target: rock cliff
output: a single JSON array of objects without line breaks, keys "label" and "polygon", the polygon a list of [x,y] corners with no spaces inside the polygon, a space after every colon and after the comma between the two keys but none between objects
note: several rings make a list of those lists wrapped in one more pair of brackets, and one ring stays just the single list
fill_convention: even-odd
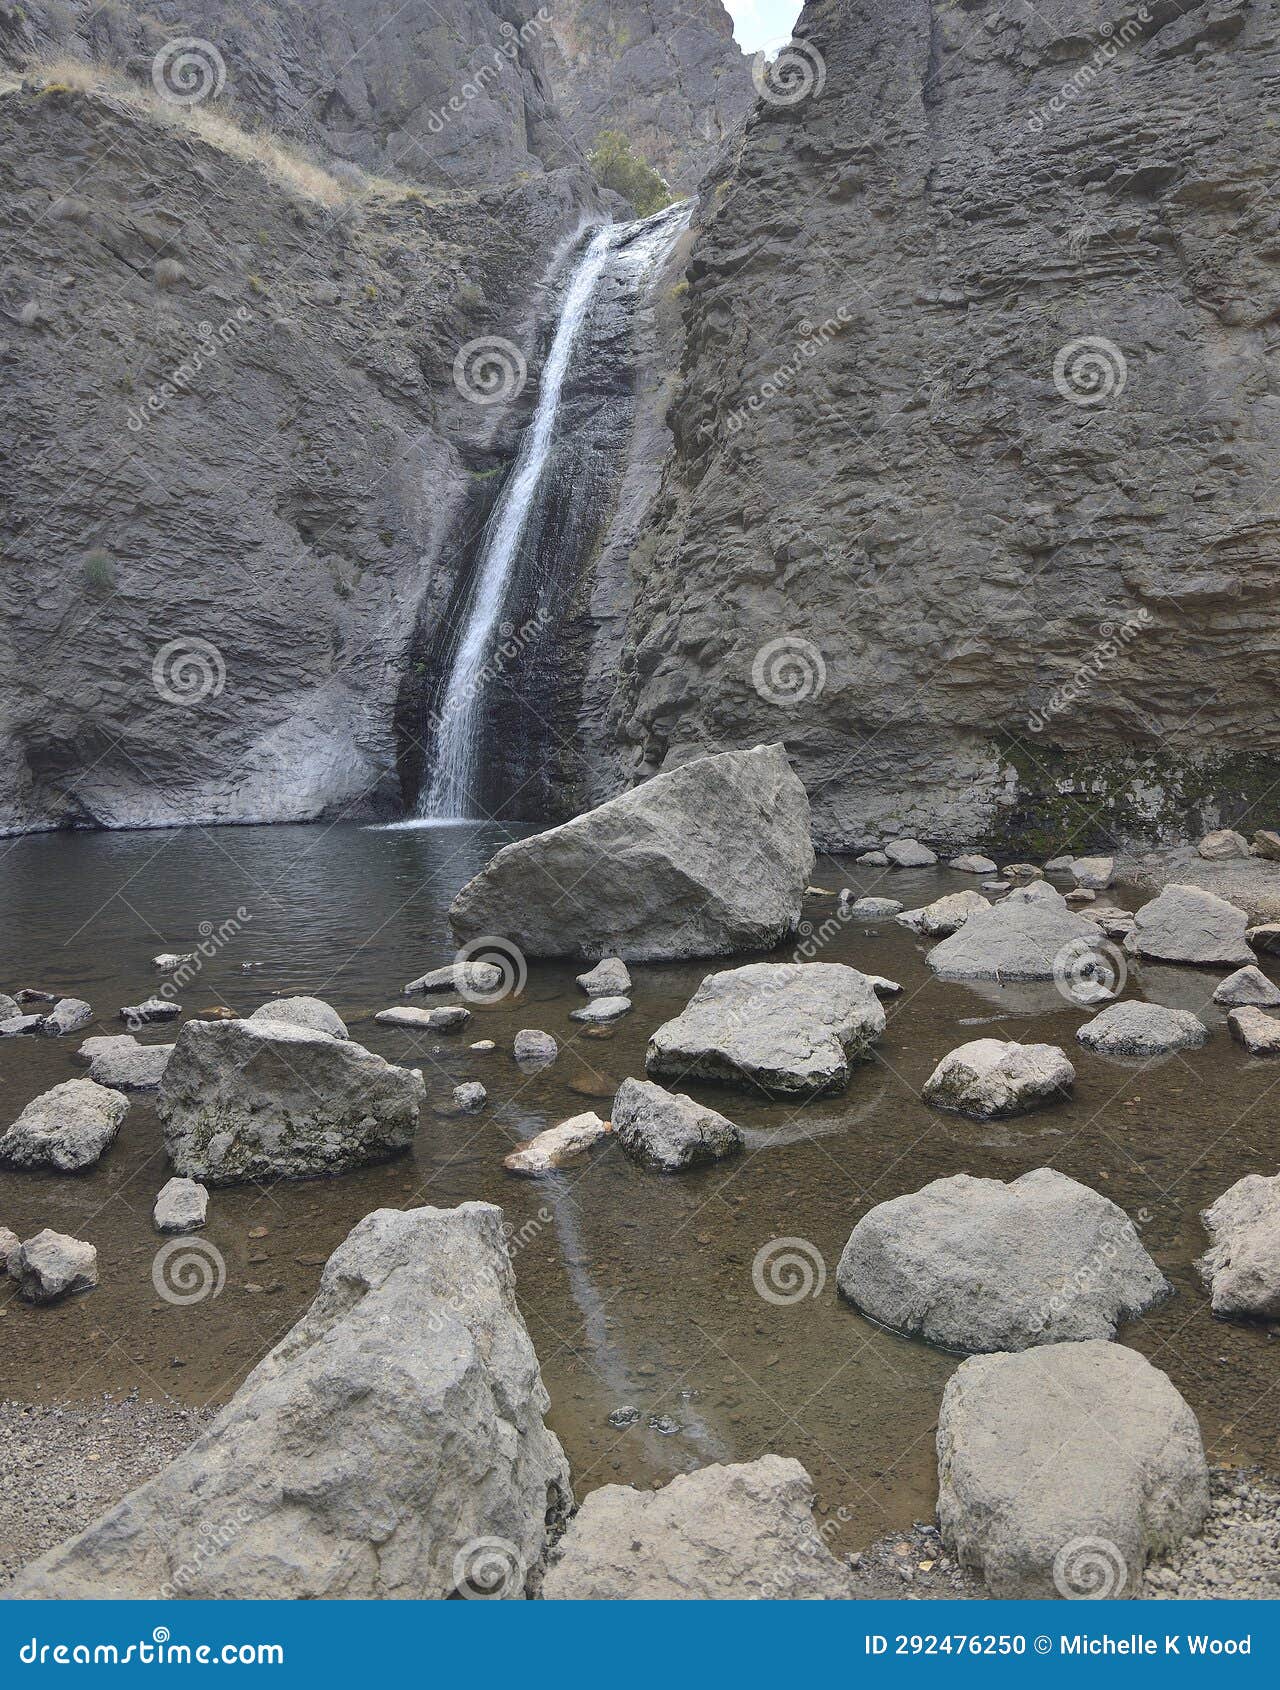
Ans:
[{"label": "rock cliff", "polygon": [[676,191],[692,191],[726,140],[740,125],[755,98],[750,59],[735,45],[730,18],[719,0],[560,0],[551,10],[550,39],[545,48],[546,74],[572,135],[588,150],[602,130],[620,131]]},{"label": "rock cliff", "polygon": [[1280,553],[1273,480],[1280,405],[1274,346],[1280,299],[1280,220],[1273,199],[1280,131],[1238,117],[1261,107],[1280,70],[1275,9],[1245,0],[1053,1],[1027,10],[911,0],[810,0],[773,88],[754,109],[739,158],[705,191],[685,310],[688,341],[672,420],[677,441],[652,538],[633,555],[639,586],[611,722],[645,772],[704,751],[783,735],[811,792],[819,836],[849,845],[908,831],[943,840],[1018,836],[1077,850],[1094,836],[1171,832],[1244,811],[1280,774],[1276,660]]}]

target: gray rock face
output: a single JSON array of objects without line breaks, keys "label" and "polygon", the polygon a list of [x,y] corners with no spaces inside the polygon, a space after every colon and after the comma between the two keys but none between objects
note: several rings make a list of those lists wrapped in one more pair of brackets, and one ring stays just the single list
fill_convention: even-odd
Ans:
[{"label": "gray rock face", "polygon": [[576,140],[586,152],[602,130],[622,132],[675,190],[691,191],[755,101],[750,61],[733,40],[731,20],[719,0],[598,0],[562,0],[552,11],[552,38],[545,48],[546,68],[556,102]]},{"label": "gray rock face", "polygon": [[89,1243],[47,1228],[18,1245],[8,1256],[8,1273],[17,1284],[19,1295],[26,1301],[39,1304],[52,1303],[70,1295],[96,1287],[98,1281],[96,1249]]},{"label": "gray rock face", "polygon": [[983,1120],[1022,1113],[1045,1102],[1064,1096],[1074,1084],[1074,1069],[1062,1051],[1057,1046],[984,1038],[967,1043],[945,1056],[922,1088],[923,1099],[931,1105]]},{"label": "gray rock face", "polygon": [[172,1044],[142,1044],[130,1034],[92,1037],[84,1040],[76,1051],[78,1058],[89,1061],[89,1079],[101,1085],[124,1091],[144,1091],[156,1089],[161,1082],[174,1048]]},{"label": "gray rock face", "polygon": [[[498,1593],[517,1599],[535,1586],[546,1555],[548,1531],[572,1503],[565,1455],[543,1420],[549,1401],[517,1303],[500,1209],[470,1202],[455,1209],[378,1210],[361,1221],[328,1261],[313,1306],[249,1376],[220,1416],[187,1452],[81,1533],[29,1566],[11,1589],[24,1597],[440,1599],[500,1569],[487,1565],[486,1539],[501,1539],[505,1563]],[[230,1522],[216,1554],[208,1551],[209,1522]]]},{"label": "gray rock face", "polygon": [[1264,922],[1249,928],[1246,935],[1250,945],[1267,954],[1280,954],[1280,922]]},{"label": "gray rock face", "polygon": [[1113,1003],[1076,1031],[1081,1044],[1103,1055],[1145,1057],[1203,1045],[1209,1038],[1209,1028],[1191,1012],[1138,1001]]},{"label": "gray rock face", "polygon": [[866,976],[846,965],[821,963],[781,964],[761,963],[708,975],[681,1014],[656,1029],[645,1056],[647,1072],[757,1086],[774,1095],[805,1094],[844,1089],[852,1063],[864,1057],[885,1028],[884,1011]]},{"label": "gray rock face", "polygon": [[1280,1017],[1269,1015],[1257,1007],[1244,1007],[1231,1010],[1228,1015],[1228,1024],[1232,1036],[1246,1048],[1251,1056],[1270,1056],[1280,1054]]},{"label": "gray rock face", "polygon": [[11,1037],[39,1034],[44,1022],[44,1016],[37,1014],[15,1014],[0,1021],[0,1037]]},{"label": "gray rock face", "polygon": [[20,1016],[21,1008],[16,999],[5,993],[0,992],[0,1022]]},{"label": "gray rock face", "polygon": [[1255,960],[1247,936],[1247,912],[1213,893],[1195,886],[1171,884],[1135,912],[1131,939],[1127,941],[1138,954],[1158,960],[1196,964],[1243,964]]},{"label": "gray rock face", "polygon": [[711,1466],[678,1476],[657,1491],[638,1491],[622,1485],[605,1486],[588,1495],[566,1533],[544,1583],[543,1596],[549,1600],[657,1600],[848,1599],[852,1582],[825,1544],[813,1521],[813,1484],[803,1466],[793,1459],[767,1455],[749,1463]]},{"label": "gray rock face", "polygon": [[588,1024],[605,1024],[616,1020],[629,1013],[632,1007],[631,1000],[623,995],[618,997],[594,997],[586,1004],[570,1012],[570,1020]]},{"label": "gray rock face", "polygon": [[325,1176],[387,1159],[406,1150],[412,1142],[426,1088],[420,1073],[391,1065],[354,1042],[282,1022],[229,1020],[185,1023],[166,1070],[157,1103],[169,1155],[178,1172],[216,1186],[258,1178]]},{"label": "gray rock face", "polygon": [[1280,1005],[1280,987],[1275,986],[1261,971],[1257,966],[1251,964],[1237,970],[1220,982],[1213,994],[1213,1001],[1219,1005],[1269,1007]]},{"label": "gray rock face", "polygon": [[1252,847],[1254,854],[1271,861],[1280,861],[1280,833],[1273,830],[1258,830],[1252,836]]},{"label": "gray rock face", "polygon": [[1069,945],[1101,943],[1101,930],[1089,918],[1073,913],[1057,893],[1047,886],[1015,891],[987,911],[974,913],[956,933],[928,952],[927,964],[939,977],[955,979],[1050,980],[1061,967],[1060,959]]},{"label": "gray rock face", "polygon": [[16,1167],[52,1169],[62,1173],[77,1172],[93,1165],[116,1137],[129,1107],[128,1098],[89,1079],[74,1079],[58,1085],[30,1102],[0,1138],[0,1164]]},{"label": "gray rock face", "polygon": [[884,855],[890,865],[896,867],[912,867],[931,866],[937,862],[937,855],[929,847],[914,839],[902,839],[890,842],[884,848]]},{"label": "gray rock face", "polygon": [[1210,1248],[1196,1265],[1211,1293],[1213,1313],[1221,1318],[1274,1319],[1280,1316],[1280,1178],[1249,1174],[1228,1189],[1201,1217],[1210,1238]]},{"label": "gray rock face", "polygon": [[1200,1528],[1209,1507],[1208,1472],[1196,1417],[1166,1376],[1130,1348],[1092,1340],[1025,1354],[981,1356],[962,1363],[946,1386],[938,1426],[939,1520],[944,1542],[964,1565],[979,1570],[993,1596],[1008,1598],[1119,1598],[1139,1595],[1145,1562]]},{"label": "gray rock face", "polygon": [[624,962],[617,957],[605,957],[592,969],[577,976],[577,984],[591,998],[624,998],[629,995],[632,985],[631,975]]},{"label": "gray rock face", "polygon": [[507,846],[457,895],[449,917],[461,937],[495,932],[513,940],[526,955],[596,957],[615,954],[633,961],[721,955],[744,949],[768,949],[795,930],[814,861],[807,798],[780,745],[696,759],[558,827]]},{"label": "gray rock face", "polygon": [[42,1019],[39,1031],[44,1036],[62,1036],[79,1031],[92,1023],[94,1018],[92,1008],[86,1001],[70,997],[59,999],[53,1008]]},{"label": "gray rock face", "polygon": [[209,1195],[206,1186],[187,1178],[175,1177],[170,1179],[158,1194],[153,1209],[153,1225],[162,1233],[185,1234],[203,1227],[206,1221]]},{"label": "gray rock face", "polygon": [[18,1249],[20,1241],[16,1233],[6,1227],[0,1227],[0,1272],[7,1271],[8,1260],[12,1253]]},{"label": "gray rock face", "polygon": [[1008,1183],[959,1175],[934,1181],[917,1191],[876,1206],[853,1228],[837,1270],[840,1293],[877,1322],[957,1352],[1013,1350],[1094,1338],[1111,1338],[1119,1324],[1144,1312],[1171,1292],[1169,1285],[1142,1246],[1128,1216],[1104,1196],[1053,1170],[1042,1167]]},{"label": "gray rock face", "polygon": [[699,1104],[685,1094],[670,1092],[655,1084],[628,1077],[615,1095],[612,1117],[613,1130],[625,1153],[643,1166],[669,1173],[716,1161],[740,1152],[744,1142],[740,1129],[726,1117]]},{"label": "gray rock face", "polygon": [[307,996],[296,996],[271,1000],[252,1012],[248,1020],[255,1022],[281,1023],[324,1033],[343,1040],[349,1036],[347,1028],[339,1015],[330,1005],[316,998]]}]

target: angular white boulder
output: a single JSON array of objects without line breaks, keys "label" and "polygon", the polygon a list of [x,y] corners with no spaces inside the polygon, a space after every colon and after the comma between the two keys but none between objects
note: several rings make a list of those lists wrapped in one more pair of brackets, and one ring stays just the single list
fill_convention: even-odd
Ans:
[{"label": "angular white boulder", "polygon": [[590,1492],[567,1530],[541,1592],[545,1600],[842,1600],[852,1596],[851,1576],[832,1555],[813,1520],[814,1485],[802,1465],[793,1459],[768,1454],[748,1463],[709,1466],[678,1476],[657,1490],[636,1490],[619,1484]]},{"label": "angular white boulder", "polygon": [[1074,1084],[1074,1069],[1062,1050],[1050,1044],[1027,1044],[984,1037],[962,1045],[944,1057],[924,1085],[921,1096],[932,1106],[983,1120],[1019,1114],[1066,1095]]},{"label": "angular white boulder", "polygon": [[629,1013],[632,1008],[631,1000],[624,996],[592,997],[586,1004],[570,1012],[570,1019],[590,1025],[599,1025],[614,1021]]},{"label": "angular white boulder", "polygon": [[1101,941],[1100,928],[1086,917],[1073,913],[1059,894],[1045,883],[1013,891],[1000,903],[971,915],[958,931],[928,952],[926,962],[938,976],[949,979],[1050,980],[1061,967],[1059,959],[1066,947],[1080,940],[1093,945]]},{"label": "angular white boulder", "polygon": [[1243,1007],[1230,1010],[1227,1023],[1232,1036],[1246,1048],[1251,1056],[1271,1056],[1280,1054],[1280,1019],[1256,1007]]},{"label": "angular white boulder", "polygon": [[90,1079],[75,1079],[61,1083],[29,1102],[13,1124],[0,1137],[0,1164],[20,1168],[45,1168],[64,1173],[78,1172],[95,1164],[117,1135],[130,1106],[127,1097]]},{"label": "angular white boulder", "polygon": [[577,985],[592,998],[625,998],[630,994],[632,983],[631,975],[625,963],[618,957],[605,957],[591,970],[577,976]]},{"label": "angular white boulder", "polygon": [[187,1178],[176,1176],[168,1181],[158,1194],[153,1207],[153,1226],[162,1233],[185,1234],[204,1226],[207,1216],[209,1194],[206,1186]]},{"label": "angular white boulder", "polygon": [[1098,1337],[1111,1338],[1119,1324],[1141,1314],[1170,1294],[1170,1286],[1143,1247],[1129,1217],[1108,1198],[1054,1170],[1040,1167],[1008,1183],[961,1174],[933,1181],[919,1190],[875,1206],[854,1227],[838,1265],[839,1292],[878,1323],[956,1352],[1015,1350]]},{"label": "angular white boulder", "polygon": [[660,776],[555,829],[508,845],[456,896],[449,918],[460,937],[494,933],[508,937],[528,956],[621,957],[630,961],[724,955],[739,950],[768,949],[795,932],[814,861],[807,794],[779,744],[699,758]]},{"label": "angular white boulder", "polygon": [[1256,960],[1246,935],[1248,923],[1246,912],[1215,894],[1196,886],[1170,883],[1155,898],[1135,911],[1133,929],[1126,943],[1140,955],[1151,959],[1192,964],[1243,964]]},{"label": "angular white boulder", "polygon": [[420,1073],[388,1063],[352,1041],[284,1022],[248,1020],[186,1022],[177,1040],[156,1101],[168,1152],[178,1173],[215,1185],[265,1178],[329,1175],[389,1159],[411,1145],[426,1087]]},{"label": "angular white boulder", "polygon": [[181,1005],[169,999],[154,996],[136,1005],[122,1007],[119,1012],[119,1018],[131,1027],[167,1022],[180,1018],[182,1011]]},{"label": "angular white boulder", "polygon": [[817,963],[758,963],[707,975],[681,1014],[660,1026],[649,1041],[645,1070],[652,1075],[707,1079],[758,1087],[774,1095],[808,1094],[844,1089],[853,1062],[865,1058],[885,1027],[885,1013],[865,974],[843,964]]},{"label": "angular white boulder", "polygon": [[520,1144],[504,1160],[503,1166],[511,1173],[526,1178],[544,1177],[583,1155],[611,1133],[611,1124],[603,1120],[595,1112],[584,1112],[541,1132]]},{"label": "angular white boulder", "polygon": [[308,995],[273,999],[256,1009],[248,1018],[252,1022],[282,1023],[324,1033],[343,1040],[349,1036],[347,1027],[335,1010],[322,1000]]},{"label": "angular white boulder", "polygon": [[403,990],[405,995],[451,991],[455,991],[462,995],[485,997],[495,993],[503,984],[503,971],[495,964],[482,961],[460,961],[430,971],[406,984]]},{"label": "angular white boulder", "polygon": [[612,1128],[626,1155],[643,1166],[667,1173],[720,1160],[741,1151],[744,1142],[742,1132],[733,1122],[682,1093],[672,1093],[653,1083],[630,1078],[623,1081],[613,1101]]},{"label": "angular white boulder", "polygon": [[1103,1055],[1127,1057],[1147,1057],[1200,1046],[1209,1039],[1209,1028],[1193,1013],[1156,1004],[1131,1000],[1112,1004],[1078,1029],[1076,1037],[1081,1044]]},{"label": "angular white boulder", "polygon": [[[536,1589],[552,1533],[572,1502],[565,1454],[543,1421],[549,1400],[517,1302],[500,1208],[469,1202],[456,1209],[379,1210],[365,1217],[330,1258],[311,1309],[255,1368],[220,1415],[186,1452],[80,1533],[27,1567],[7,1593],[22,1598],[441,1599],[477,1585],[516,1600]],[[225,1522],[211,1553],[209,1531]]]},{"label": "angular white boulder", "polygon": [[990,902],[977,891],[967,890],[945,895],[926,906],[898,914],[895,919],[898,923],[926,936],[940,938],[949,936],[958,930],[977,911],[991,909]]},{"label": "angular white boulder", "polygon": [[1274,1007],[1280,1005],[1280,988],[1273,984],[1256,965],[1251,964],[1238,969],[1221,981],[1212,994],[1214,1003],[1230,1007],[1250,1006],[1255,1007]]},{"label": "angular white boulder", "polygon": [[1071,865],[1071,873],[1077,887],[1095,892],[1109,888],[1114,876],[1115,862],[1113,856],[1093,856],[1074,859]]},{"label": "angular white boulder", "polygon": [[7,1270],[23,1300],[37,1304],[53,1303],[65,1297],[94,1288],[98,1283],[96,1248],[87,1242],[47,1228],[18,1245],[8,1256]]},{"label": "angular white boulder", "polygon": [[1218,1318],[1272,1320],[1280,1318],[1280,1177],[1251,1174],[1238,1181],[1200,1215],[1210,1239],[1210,1248],[1196,1265],[1211,1294],[1213,1312]]},{"label": "angular white boulder", "polygon": [[1167,1377],[1131,1348],[1102,1341],[1085,1341],[1019,1355],[997,1354],[970,1358],[954,1372],[944,1392],[937,1433],[940,1527],[944,1544],[963,1565],[979,1571],[992,1595],[1001,1598],[1115,1599],[1140,1595],[1145,1562],[1200,1529],[1209,1508],[1208,1471],[1196,1417]]},{"label": "angular white boulder", "polygon": [[458,1030],[471,1019],[471,1011],[462,1006],[444,1006],[428,1009],[406,1006],[394,1006],[374,1014],[373,1020],[378,1024],[423,1031],[441,1032]]}]

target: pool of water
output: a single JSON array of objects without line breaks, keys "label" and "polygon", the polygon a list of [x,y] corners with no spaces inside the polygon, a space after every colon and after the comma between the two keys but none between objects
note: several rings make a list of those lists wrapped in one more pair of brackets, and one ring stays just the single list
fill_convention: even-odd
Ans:
[{"label": "pool of water", "polygon": [[[311,1300],[325,1257],[371,1208],[485,1199],[501,1203],[515,1232],[518,1289],[580,1495],[605,1482],[657,1483],[704,1462],[790,1453],[808,1466],[837,1541],[851,1547],[933,1513],[938,1400],[957,1358],[878,1330],[836,1296],[835,1267],[851,1227],[871,1205],[957,1171],[1009,1179],[1048,1164],[1103,1191],[1127,1209],[1178,1294],[1121,1335],[1168,1372],[1199,1414],[1211,1460],[1274,1465],[1280,1404],[1274,1335],[1265,1327],[1215,1323],[1192,1265],[1205,1243],[1197,1212],[1243,1174],[1280,1165],[1280,1066],[1247,1059],[1208,1000],[1220,972],[1162,968],[1133,973],[1127,993],[1201,1011],[1215,1031],[1207,1046],[1146,1065],[1109,1062],[1075,1044],[1086,1015],[1052,988],[941,985],[923,962],[927,944],[893,924],[838,920],[833,896],[808,899],[812,954],[890,976],[904,984],[880,1046],[842,1095],[799,1106],[722,1088],[691,1088],[744,1127],[748,1153],[713,1169],[668,1178],[636,1168],[611,1144],[552,1180],[526,1183],[504,1173],[501,1160],[516,1142],[586,1107],[605,1113],[621,1079],[641,1073],[648,1034],[682,1006],[712,964],[634,966],[634,1013],[608,1030],[585,1030],[567,1017],[583,1001],[570,964],[533,963],[522,995],[476,1011],[463,1034],[433,1036],[376,1026],[371,1015],[400,1001],[404,982],[453,956],[445,915],[452,895],[506,837],[482,826],[394,831],[341,826],[33,836],[0,845],[5,963],[0,988],[40,987],[89,999],[102,1022],[88,1032],[122,1032],[116,1012],[155,991],[154,953],[208,948],[184,1010],[249,1012],[276,993],[315,993],[334,1005],[363,1044],[425,1072],[429,1103],[411,1156],[336,1180],[215,1190],[206,1234],[227,1264],[222,1292],[184,1307],[167,1302],[153,1284],[152,1200],[169,1174],[153,1101],[137,1094],[118,1140],[95,1169],[78,1178],[0,1171],[0,1222],[24,1237],[46,1225],[90,1240],[99,1249],[100,1288],[60,1307],[30,1308],[0,1290],[0,1393],[32,1401],[128,1389],[198,1403],[224,1400]],[[980,1125],[926,1109],[918,1090],[938,1059],[957,1044],[986,1034],[1061,1043],[1077,1067],[1074,1099],[1012,1122]],[[0,1041],[0,1121],[8,1123],[37,1092],[82,1073],[74,1038]],[[815,882],[919,902],[976,882],[945,870],[870,871],[822,858]],[[520,1027],[544,1027],[563,1044],[557,1063],[533,1077],[516,1069],[509,1045]],[[777,1302],[757,1290],[752,1264],[782,1238],[806,1268],[762,1282]],[[454,1112],[452,1087],[473,1077],[487,1085],[490,1103],[478,1117]],[[633,1425],[610,1424],[620,1408],[640,1410]],[[472,1054],[469,1041],[489,1037],[498,1050]]]}]

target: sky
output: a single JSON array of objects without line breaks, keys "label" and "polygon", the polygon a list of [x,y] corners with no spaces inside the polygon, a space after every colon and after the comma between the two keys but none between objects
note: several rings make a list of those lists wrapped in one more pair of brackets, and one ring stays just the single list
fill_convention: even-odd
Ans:
[{"label": "sky", "polygon": [[775,49],[789,38],[791,29],[802,8],[801,0],[722,0],[734,21],[736,38],[744,50],[754,52],[767,47]]}]

